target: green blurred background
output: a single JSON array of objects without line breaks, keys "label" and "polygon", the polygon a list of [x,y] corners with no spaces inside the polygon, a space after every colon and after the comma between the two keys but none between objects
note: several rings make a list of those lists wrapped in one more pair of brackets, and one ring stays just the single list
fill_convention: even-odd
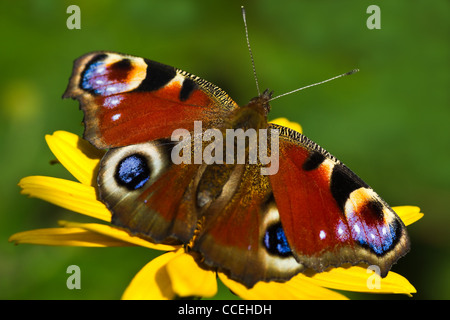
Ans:
[{"label": "green blurred background", "polygon": [[[447,0],[345,1],[213,1],[209,0],[195,1],[168,0],[161,1],[0,1],[0,50],[0,142],[1,146],[0,233],[0,299],[118,299],[134,275],[155,253],[143,248],[76,248],[23,245],[15,246],[7,241],[11,234],[24,230],[57,226],[57,220],[86,221],[78,215],[36,199],[29,199],[19,194],[18,181],[27,175],[45,175],[74,179],[59,165],[49,165],[54,158],[44,142],[44,135],[60,129],[82,134],[82,115],[77,102],[61,99],[71,72],[73,60],[91,50],[112,50],[145,57],[189,71],[220,86],[240,104],[245,104],[256,92],[243,29],[240,7],[243,3],[247,10],[250,36],[261,88],[272,88],[278,94],[357,68],[362,70],[357,74],[273,101],[271,118],[284,116],[303,125],[305,134],[343,161],[368,183],[391,205],[418,205],[426,215],[423,219],[408,228],[412,241],[412,251],[392,269],[408,278],[418,291],[412,299],[450,299],[450,165],[450,91],[450,4]],[[370,30],[366,27],[367,7],[375,3],[381,7],[381,30]],[[66,7],[75,3],[81,8],[81,30],[68,30]],[[68,290],[66,269],[71,263],[81,267],[81,290]],[[370,299],[407,297],[354,294],[350,297]],[[219,298],[234,297],[222,287]]]}]

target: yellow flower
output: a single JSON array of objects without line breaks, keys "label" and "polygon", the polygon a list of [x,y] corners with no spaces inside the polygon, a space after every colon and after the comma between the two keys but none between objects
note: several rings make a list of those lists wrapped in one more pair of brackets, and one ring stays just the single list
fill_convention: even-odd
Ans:
[{"label": "yellow flower", "polygon": [[[285,283],[271,282],[260,282],[250,289],[230,279],[224,274],[202,269],[182,246],[175,246],[155,244],[135,236],[110,224],[111,214],[102,202],[97,200],[95,185],[98,165],[103,153],[93,147],[89,143],[75,135],[64,131],[58,131],[51,135],[47,135],[46,140],[51,150],[60,162],[79,182],[71,181],[52,177],[36,176],[24,177],[19,184],[23,194],[42,199],[72,211],[98,219],[100,223],[83,223],[64,221],[59,222],[60,227],[33,230],[17,233],[11,236],[9,240],[17,244],[24,243],[46,245],[100,247],[125,246],[139,246],[166,252],[146,264],[135,276],[123,294],[122,299],[170,299],[186,297],[213,297],[217,292],[217,276],[232,292],[245,299],[347,299],[344,295],[330,289],[377,293],[400,293],[409,295],[417,291],[403,276],[390,271],[388,276],[379,280],[379,285],[372,289],[367,284],[367,280],[370,275],[364,265],[336,268],[332,268],[328,271],[308,276],[301,273]],[[404,206],[393,208],[406,224],[411,224],[423,216],[418,207]],[[293,126],[285,120],[276,119],[277,124]],[[302,130],[297,124],[293,124],[296,130]]]}]

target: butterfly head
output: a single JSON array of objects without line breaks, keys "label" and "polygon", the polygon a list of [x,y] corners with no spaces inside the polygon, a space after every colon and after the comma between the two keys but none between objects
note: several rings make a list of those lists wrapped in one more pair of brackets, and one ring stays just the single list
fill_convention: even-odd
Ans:
[{"label": "butterfly head", "polygon": [[271,107],[270,108],[269,102],[272,98],[273,92],[268,89],[266,89],[263,93],[256,97],[252,98],[247,106],[261,111],[263,112],[266,117],[270,111]]},{"label": "butterfly head", "polygon": [[273,93],[267,89],[260,95],[251,99],[248,104],[240,108],[237,108],[234,112],[229,118],[227,126],[235,129],[240,128],[245,130],[248,129],[253,129],[257,130],[260,129],[267,128],[268,124],[267,120],[267,116],[270,110],[269,102]]}]

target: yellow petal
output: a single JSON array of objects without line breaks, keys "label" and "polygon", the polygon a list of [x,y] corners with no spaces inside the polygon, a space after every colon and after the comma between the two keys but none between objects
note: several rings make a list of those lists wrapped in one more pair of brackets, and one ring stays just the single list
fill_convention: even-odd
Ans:
[{"label": "yellow petal", "polygon": [[284,283],[276,282],[257,282],[254,287],[250,289],[239,283],[230,279],[224,274],[218,273],[220,279],[228,288],[243,299],[252,300],[296,300],[300,299],[305,300],[309,300],[313,299],[342,300],[347,298],[341,294],[314,284],[309,281],[304,281],[305,276],[302,275],[293,277],[292,279]]},{"label": "yellow petal", "polygon": [[405,294],[409,295],[416,292],[416,289],[411,285],[407,279],[400,275],[391,271],[385,278],[382,278],[366,267],[360,266],[354,266],[346,268],[333,268],[326,272],[318,273],[311,277],[306,277],[308,281],[319,286],[341,290],[362,292],[375,293],[384,293]]},{"label": "yellow petal", "polygon": [[64,131],[57,131],[52,135],[46,135],[46,140],[48,145],[52,152],[60,162],[77,180],[86,185],[90,185],[96,180],[97,170],[96,172],[100,160],[104,153],[91,145],[85,140],[74,134]]},{"label": "yellow petal", "polygon": [[22,244],[22,243],[43,245],[62,246],[73,246],[96,247],[130,246],[131,244],[109,237],[80,228],[47,228],[45,229],[38,229],[16,233],[9,238],[9,242],[15,242],[15,244]]},{"label": "yellow petal", "polygon": [[142,299],[153,300],[172,299],[176,297],[176,295],[173,290],[171,280],[167,272],[166,267],[167,263],[178,256],[184,254],[184,248],[177,251],[165,253],[146,264],[135,276],[123,294],[122,299],[127,300],[144,300]]},{"label": "yellow petal", "polygon": [[405,225],[407,226],[415,222],[420,219],[424,216],[424,214],[420,212],[420,208],[415,206],[395,206],[397,207],[392,207],[392,208],[402,220]]},{"label": "yellow petal", "polygon": [[97,200],[95,189],[93,187],[72,181],[57,178],[40,176],[32,176],[21,179],[19,185],[22,189],[21,193],[44,200],[70,210],[102,220],[107,221],[111,221],[111,214],[104,204]]},{"label": "yellow petal", "polygon": [[270,123],[272,123],[287,127],[292,129],[300,133],[302,133],[302,128],[299,123],[289,121],[287,118],[277,118],[275,119],[270,121]]},{"label": "yellow petal", "polygon": [[124,230],[109,225],[94,223],[82,223],[63,221],[59,221],[59,224],[65,227],[72,228],[78,228],[89,231],[120,241],[128,243],[131,245],[135,245],[145,247],[152,249],[166,251],[171,251],[177,249],[178,247],[169,245],[157,244],[152,243],[139,237],[130,235],[129,233]]},{"label": "yellow petal", "polygon": [[216,273],[212,271],[208,271],[201,268],[198,265],[190,254],[182,254],[169,261],[166,268],[171,280],[173,291],[180,297],[213,297],[217,292],[217,286]]}]

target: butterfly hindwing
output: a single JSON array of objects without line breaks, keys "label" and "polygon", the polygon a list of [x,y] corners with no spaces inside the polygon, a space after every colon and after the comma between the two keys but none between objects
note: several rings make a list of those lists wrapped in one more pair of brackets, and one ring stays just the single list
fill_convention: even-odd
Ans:
[{"label": "butterfly hindwing", "polygon": [[222,90],[210,83],[196,76],[176,68],[143,58],[111,52],[92,52],[81,57],[75,61],[72,75],[67,89],[62,97],[69,97],[79,100],[80,106],[84,113],[85,132],[84,137],[98,148],[103,149],[107,148],[125,146],[169,137],[175,129],[183,128],[192,131],[194,120],[202,121],[205,127],[219,126],[227,113],[237,107],[236,103]]},{"label": "butterfly hindwing", "polygon": [[170,161],[172,141],[156,140],[155,141],[111,149],[106,154],[101,161],[98,178],[99,194],[101,200],[105,203],[112,213],[112,224],[128,229],[131,233],[145,238],[157,243],[174,243],[187,242],[192,238],[197,222],[197,215],[193,200],[194,192],[195,178],[198,172],[198,165],[175,165]]},{"label": "butterfly hindwing", "polygon": [[303,135],[291,129],[271,124],[271,127],[280,131],[279,172],[270,178],[275,200],[278,208],[286,237],[296,259],[304,265],[317,271],[322,271],[330,266],[337,266],[347,263],[355,264],[363,262],[379,266],[382,276],[386,275],[393,263],[409,250],[409,242],[404,224],[391,208],[364,182],[359,177],[333,156]]},{"label": "butterfly hindwing", "polygon": [[[222,170],[230,170],[231,174],[225,184],[222,192],[201,215],[201,226],[192,248],[201,254],[203,262],[225,273],[231,278],[251,287],[257,282],[274,280],[285,281],[305,268],[296,261],[280,231],[281,226],[277,208],[273,198],[268,178],[260,173],[260,167],[255,165],[236,165],[226,169],[222,166]],[[208,174],[206,168],[204,176]]]}]

